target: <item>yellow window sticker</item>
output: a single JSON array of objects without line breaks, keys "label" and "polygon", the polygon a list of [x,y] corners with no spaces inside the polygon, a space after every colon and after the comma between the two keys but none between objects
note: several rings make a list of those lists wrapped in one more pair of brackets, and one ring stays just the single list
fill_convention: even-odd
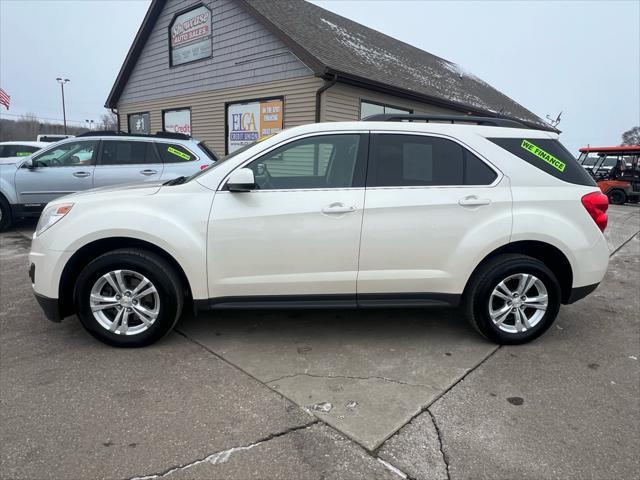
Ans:
[{"label": "yellow window sticker", "polygon": [[30,152],[17,152],[16,155],[18,157],[28,156],[32,153]]},{"label": "yellow window sticker", "polygon": [[180,151],[173,147],[168,147],[167,151],[187,161],[191,159],[191,157],[187,154],[181,151]]},{"label": "yellow window sticker", "polygon": [[566,164],[554,156],[530,142],[523,140],[521,147],[544,161],[552,166],[561,172],[565,171]]}]

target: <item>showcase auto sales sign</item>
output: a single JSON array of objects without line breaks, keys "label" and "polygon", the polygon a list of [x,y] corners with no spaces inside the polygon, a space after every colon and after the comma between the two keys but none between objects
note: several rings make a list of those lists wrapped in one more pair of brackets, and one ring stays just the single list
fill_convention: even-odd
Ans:
[{"label": "showcase auto sales sign", "polygon": [[212,50],[211,36],[212,32],[211,27],[211,11],[205,6],[201,6],[177,16],[170,27],[171,43],[171,64],[174,66],[211,56]]}]

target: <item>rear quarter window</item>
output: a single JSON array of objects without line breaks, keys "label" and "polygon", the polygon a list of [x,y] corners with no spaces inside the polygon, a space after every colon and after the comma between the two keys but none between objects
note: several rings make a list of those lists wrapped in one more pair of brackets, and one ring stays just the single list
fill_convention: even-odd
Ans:
[{"label": "rear quarter window", "polygon": [[569,183],[588,186],[595,186],[595,182],[591,176],[577,161],[573,155],[557,140],[533,138],[488,138],[492,142],[537,168],[554,177]]},{"label": "rear quarter window", "polygon": [[162,159],[163,163],[182,163],[196,160],[198,158],[192,152],[179,144],[157,143],[156,145]]}]

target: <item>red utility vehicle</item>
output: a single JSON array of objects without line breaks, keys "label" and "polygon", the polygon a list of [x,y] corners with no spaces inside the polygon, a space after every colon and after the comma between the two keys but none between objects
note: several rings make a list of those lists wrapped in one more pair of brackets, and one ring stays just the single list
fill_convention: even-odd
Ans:
[{"label": "red utility vehicle", "polygon": [[581,153],[578,161],[584,168],[592,174],[602,192],[608,196],[610,204],[623,204],[627,202],[637,203],[640,198],[640,144],[631,146],[597,147],[584,147],[579,149]]}]

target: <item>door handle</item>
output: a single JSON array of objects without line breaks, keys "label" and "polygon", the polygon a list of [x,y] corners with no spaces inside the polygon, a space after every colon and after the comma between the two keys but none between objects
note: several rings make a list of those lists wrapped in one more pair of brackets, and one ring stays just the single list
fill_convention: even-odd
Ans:
[{"label": "door handle", "polygon": [[79,178],[83,178],[88,177],[92,174],[91,173],[82,171],[78,172],[73,173],[73,176]]},{"label": "door handle", "polygon": [[480,206],[487,205],[491,204],[491,200],[488,198],[481,198],[477,195],[470,195],[459,200],[459,205],[464,206]]},{"label": "door handle", "polygon": [[356,211],[356,206],[345,206],[343,203],[337,202],[328,205],[321,209],[322,213],[327,214],[338,214],[354,212]]},{"label": "door handle", "polygon": [[157,170],[147,169],[143,170],[141,170],[140,173],[147,176],[156,174],[157,172]]}]

